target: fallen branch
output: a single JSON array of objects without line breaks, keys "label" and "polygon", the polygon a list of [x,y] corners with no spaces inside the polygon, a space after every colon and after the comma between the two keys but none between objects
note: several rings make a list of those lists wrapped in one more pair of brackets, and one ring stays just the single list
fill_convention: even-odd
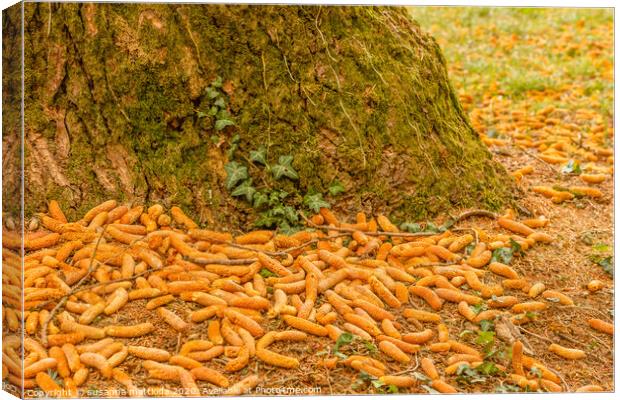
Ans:
[{"label": "fallen branch", "polygon": [[189,261],[201,265],[215,264],[224,265],[246,265],[254,263],[258,260],[254,258],[250,259],[232,259],[234,260],[226,259],[216,259],[196,258],[188,257]]},{"label": "fallen branch", "polygon": [[418,355],[416,352],[415,357],[415,366],[406,370],[394,373],[391,375],[397,376],[414,372],[419,368],[419,362]]},{"label": "fallen branch", "polygon": [[490,211],[477,209],[475,210],[471,210],[463,213],[454,219],[453,223],[451,224],[455,224],[459,222],[468,218],[477,216],[490,218],[492,219],[496,219],[500,216],[499,215]]},{"label": "fallen branch", "polygon": [[519,330],[528,334],[535,337],[548,342],[551,343],[553,343],[554,342],[550,339],[546,337],[542,336],[539,335],[527,330],[524,328],[520,326],[518,326]]}]

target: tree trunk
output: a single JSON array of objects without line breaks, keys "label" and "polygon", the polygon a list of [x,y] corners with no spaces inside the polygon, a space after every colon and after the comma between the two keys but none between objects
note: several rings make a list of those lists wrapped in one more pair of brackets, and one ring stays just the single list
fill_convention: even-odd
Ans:
[{"label": "tree trunk", "polygon": [[[25,78],[26,214],[43,210],[47,199],[56,198],[72,218],[107,198],[179,205],[201,222],[239,227],[256,216],[244,199],[232,197],[226,187],[225,165],[234,160],[248,167],[255,186],[276,187],[293,194],[285,200],[296,205],[308,190],[325,193],[334,180],[341,181],[347,191],[337,199],[342,208],[390,213],[400,220],[425,218],[451,207],[477,206],[496,209],[512,199],[513,187],[504,169],[494,162],[469,123],[448,80],[444,59],[437,43],[411,20],[404,8],[118,4],[79,4],[25,3]],[[262,167],[248,163],[248,153],[265,145],[268,164],[275,164],[280,156],[291,155],[300,179],[272,180]],[[232,117],[210,116],[213,90],[222,92],[223,107]],[[217,118],[234,120],[234,125],[219,130],[215,128]],[[220,89],[212,85],[218,76],[224,81]]]}]

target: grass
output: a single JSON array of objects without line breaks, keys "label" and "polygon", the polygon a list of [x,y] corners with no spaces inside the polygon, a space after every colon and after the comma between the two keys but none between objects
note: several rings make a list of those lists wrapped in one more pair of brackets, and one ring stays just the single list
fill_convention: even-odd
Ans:
[{"label": "grass", "polygon": [[470,94],[478,103],[486,96],[501,95],[517,103],[526,102],[529,107],[540,108],[528,101],[529,92],[540,91],[577,94],[582,98],[553,101],[556,106],[573,110],[581,108],[595,109],[602,117],[611,118],[613,111],[613,9],[473,7],[411,7],[410,12],[423,28],[433,34],[444,51],[452,83],[460,94]]}]

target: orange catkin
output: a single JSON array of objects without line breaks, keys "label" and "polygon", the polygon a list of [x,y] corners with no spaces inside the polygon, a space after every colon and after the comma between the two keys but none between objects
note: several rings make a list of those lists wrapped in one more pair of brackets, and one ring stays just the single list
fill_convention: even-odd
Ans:
[{"label": "orange catkin", "polygon": [[402,313],[403,317],[408,318],[412,318],[422,322],[440,322],[442,317],[438,314],[421,310],[409,308],[405,308]]},{"label": "orange catkin", "polygon": [[507,265],[499,262],[491,262],[489,265],[489,270],[495,274],[496,274],[509,279],[518,279],[519,277],[516,271]]},{"label": "orange catkin", "polygon": [[230,384],[228,380],[224,375],[217,371],[208,367],[204,366],[203,367],[195,368],[190,371],[194,379],[206,381],[213,384],[225,388],[229,388]]},{"label": "orange catkin", "polygon": [[255,337],[262,336],[264,332],[263,328],[254,320],[238,312],[231,309],[224,309],[224,315],[234,324],[244,328]]},{"label": "orange catkin", "polygon": [[443,304],[443,300],[432,290],[426,287],[422,286],[410,286],[409,291],[413,294],[423,299],[430,305],[432,309],[436,310],[440,310]]},{"label": "orange catkin", "polygon": [[276,340],[276,332],[270,331],[261,338],[258,341],[256,345],[256,356],[267,364],[285,368],[293,369],[299,367],[299,360],[295,358],[282,355],[266,349],[268,346]]},{"label": "orange catkin", "polygon": [[326,328],[322,326],[304,319],[296,317],[289,315],[285,315],[281,318],[283,318],[286,324],[292,327],[311,334],[317,336],[327,336],[328,332]]},{"label": "orange catkin", "polygon": [[406,355],[403,351],[396,346],[396,345],[389,341],[381,341],[379,344],[379,349],[384,353],[395,360],[401,363],[410,363],[410,357]]},{"label": "orange catkin", "polygon": [[150,323],[143,323],[131,326],[109,326],[105,328],[105,333],[109,336],[128,338],[142,336],[148,334],[156,328]]},{"label": "orange catkin", "polygon": [[369,279],[369,283],[372,290],[379,297],[388,305],[393,308],[400,308],[401,303],[381,281],[375,276],[371,276]]},{"label": "orange catkin", "polygon": [[66,223],[68,222],[59,204],[56,200],[51,200],[48,205],[48,211],[50,216],[56,220],[62,223]]},{"label": "orange catkin", "polygon": [[587,183],[597,184],[601,183],[607,178],[607,174],[582,174],[579,176],[581,180]]},{"label": "orange catkin", "polygon": [[391,337],[398,339],[401,339],[401,335],[399,331],[396,328],[390,319],[383,319],[381,322],[381,328],[383,332],[384,332]]},{"label": "orange catkin", "polygon": [[259,261],[263,267],[276,274],[280,276],[284,276],[291,275],[291,272],[286,268],[277,260],[261,252],[258,252],[257,255]]},{"label": "orange catkin", "polygon": [[614,325],[600,319],[590,319],[589,318],[588,323],[590,327],[596,330],[613,336],[614,332]]},{"label": "orange catkin", "polygon": [[49,356],[57,360],[56,369],[59,375],[64,378],[70,376],[71,372],[65,354],[61,348],[57,346],[49,348]]},{"label": "orange catkin", "polygon": [[51,376],[44,372],[39,372],[36,376],[35,380],[38,386],[50,397],[62,397],[62,389],[55,381]]},{"label": "orange catkin", "polygon": [[416,344],[422,344],[427,342],[431,340],[434,335],[434,331],[430,329],[425,330],[420,332],[408,333],[403,335],[402,339],[406,342]]},{"label": "orange catkin", "polygon": [[355,313],[349,313],[344,315],[344,319],[348,322],[357,326],[367,332],[372,336],[376,336],[382,333],[381,331],[373,321],[369,319]]},{"label": "orange catkin", "polygon": [[523,344],[519,341],[513,342],[512,353],[512,366],[515,374],[525,376],[522,363],[523,349]]},{"label": "orange catkin", "polygon": [[192,220],[178,207],[171,207],[170,212],[171,215],[174,220],[179,224],[183,225],[188,229],[194,229],[198,228],[198,225]]},{"label": "orange catkin", "polygon": [[87,353],[89,352],[80,354],[80,360],[84,365],[92,367],[98,369],[102,376],[109,379],[112,375],[112,367],[106,358],[100,354],[96,353]]},{"label": "orange catkin", "polygon": [[380,381],[386,385],[393,385],[397,387],[409,387],[417,385],[417,381],[415,378],[406,376],[398,376],[384,375],[379,378]]},{"label": "orange catkin", "polygon": [[452,386],[441,379],[436,379],[431,382],[431,387],[441,393],[458,393],[458,391]]},{"label": "orange catkin", "polygon": [[549,346],[548,350],[562,357],[567,359],[574,360],[581,359],[586,357],[586,353],[584,351],[577,349],[567,348],[554,343]]},{"label": "orange catkin", "polygon": [[425,357],[421,359],[420,364],[425,374],[432,380],[439,379],[439,374],[431,358]]},{"label": "orange catkin", "polygon": [[497,221],[499,225],[503,228],[508,230],[512,232],[527,236],[535,232],[533,229],[522,223],[506,218],[500,217]]},{"label": "orange catkin", "polygon": [[420,346],[416,344],[412,344],[390,336],[382,335],[378,335],[375,340],[382,341],[389,341],[395,345],[401,350],[406,353],[410,353],[412,354],[416,353],[420,350]]},{"label": "orange catkin", "polygon": [[511,311],[514,313],[531,312],[541,311],[547,308],[547,304],[540,302],[533,301],[529,302],[520,303],[516,304],[511,307]]}]

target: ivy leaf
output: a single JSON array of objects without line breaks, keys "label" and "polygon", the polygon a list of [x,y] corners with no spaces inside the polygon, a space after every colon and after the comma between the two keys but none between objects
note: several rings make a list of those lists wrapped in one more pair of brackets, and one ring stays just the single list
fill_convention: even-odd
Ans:
[{"label": "ivy leaf", "polygon": [[230,115],[228,111],[224,108],[218,108],[217,117],[217,119],[230,119]]},{"label": "ivy leaf", "polygon": [[218,88],[222,87],[223,81],[221,76],[217,76],[213,82],[212,81],[211,86]]},{"label": "ivy leaf", "polygon": [[226,127],[229,126],[234,125],[234,122],[230,120],[226,119],[218,119],[215,123],[215,128],[217,131],[221,131],[222,130]]},{"label": "ivy leaf", "polygon": [[330,208],[330,204],[324,200],[321,193],[311,194],[306,194],[303,199],[303,204],[307,206],[311,210],[316,213],[319,212],[320,208]]},{"label": "ivy leaf", "polygon": [[391,393],[399,393],[399,390],[397,386],[393,384],[390,384],[388,387],[388,392]]},{"label": "ivy leaf", "polygon": [[456,372],[457,376],[457,382],[461,383],[462,382],[470,384],[471,383],[482,382],[486,382],[486,377],[479,375],[477,370],[474,369],[465,364],[463,364],[458,367]]},{"label": "ivy leaf", "polygon": [[521,245],[513,239],[511,237],[509,240],[509,243],[513,252],[513,256],[515,254],[522,256],[526,254],[524,252],[522,249]]},{"label": "ivy leaf", "polygon": [[363,381],[368,381],[372,380],[372,376],[368,373],[364,371],[362,371],[358,374],[358,378],[362,380]]},{"label": "ivy leaf", "polygon": [[494,324],[492,321],[486,320],[482,320],[480,323],[480,327],[483,332],[487,332],[495,330],[494,329]]},{"label": "ivy leaf", "polygon": [[511,384],[504,383],[500,385],[495,387],[495,392],[502,393],[519,392],[521,391],[520,387],[512,384]]},{"label": "ivy leaf", "polygon": [[560,171],[564,174],[570,174],[572,173],[577,174],[581,174],[582,171],[579,162],[577,162],[571,159],[568,162]]},{"label": "ivy leaf", "polygon": [[477,338],[476,339],[476,343],[485,346],[490,344],[494,342],[495,332],[489,331],[480,331]]},{"label": "ivy leaf", "polygon": [[289,206],[280,205],[275,207],[270,210],[270,215],[274,217],[285,217],[283,218],[291,223],[295,223],[298,222],[298,216],[296,211],[293,207]]},{"label": "ivy leaf", "polygon": [[383,382],[377,379],[373,379],[372,381],[371,379],[371,383],[375,388],[379,388],[385,385]]},{"label": "ivy leaf", "polygon": [[286,155],[284,156],[280,156],[278,160],[278,164],[271,167],[272,172],[276,180],[283,177],[287,177],[294,180],[298,180],[299,176],[291,164],[293,160],[293,156]]},{"label": "ivy leaf", "polygon": [[265,268],[262,268],[259,272],[259,274],[264,278],[275,277],[279,276],[278,275]]},{"label": "ivy leaf", "polygon": [[221,93],[217,90],[211,87],[207,87],[206,92],[207,96],[209,99],[213,99],[219,96],[220,94]]},{"label": "ivy leaf", "polygon": [[287,197],[288,196],[288,192],[280,190],[274,190],[269,193],[269,206],[275,206],[281,204],[283,199]]},{"label": "ivy leaf", "polygon": [[263,165],[267,165],[266,158],[266,151],[267,151],[265,147],[261,145],[257,150],[250,151],[250,160],[253,162],[258,163]]},{"label": "ivy leaf", "polygon": [[240,138],[241,137],[237,134],[231,138],[231,144],[229,150],[227,151],[227,155],[228,159],[230,159],[234,158],[234,154],[237,149],[238,149],[238,145]]},{"label": "ivy leaf", "polygon": [[333,348],[334,353],[338,352],[341,346],[348,344],[352,342],[355,336],[352,333],[348,332],[343,332],[338,338]]},{"label": "ivy leaf", "polygon": [[417,233],[422,231],[421,225],[417,223],[413,223],[405,222],[400,225],[400,229],[404,231],[406,231],[410,233]]},{"label": "ivy leaf", "polygon": [[225,170],[227,174],[226,183],[226,187],[229,191],[236,186],[240,182],[248,178],[249,178],[247,167],[235,161],[231,161],[225,165]]},{"label": "ivy leaf", "polygon": [[471,253],[474,249],[476,245],[473,241],[472,243],[471,243],[465,248],[464,253],[466,255],[470,255]]},{"label": "ivy leaf", "polygon": [[287,221],[282,221],[278,226],[279,231],[283,233],[285,235],[290,236],[300,231],[302,229],[298,226],[290,226]]},{"label": "ivy leaf", "polygon": [[487,307],[486,303],[482,302],[480,303],[479,303],[470,307],[476,314],[478,314],[483,311],[487,309]]},{"label": "ivy leaf", "polygon": [[442,226],[438,227],[432,222],[427,222],[424,231],[427,232],[433,232],[438,233],[443,232],[447,229],[446,228]]},{"label": "ivy leaf", "polygon": [[328,190],[331,196],[336,196],[341,193],[345,193],[345,188],[341,182],[337,180],[336,180],[329,186]]},{"label": "ivy leaf", "polygon": [[610,250],[611,249],[609,245],[603,243],[599,243],[593,246],[592,245],[592,249],[599,252],[606,252]]},{"label": "ivy leaf", "polygon": [[267,194],[266,194],[262,192],[255,192],[253,196],[253,207],[255,208],[259,208],[269,202],[269,198],[268,198]]},{"label": "ivy leaf", "polygon": [[590,255],[590,260],[596,264],[602,267],[605,272],[612,276],[614,275],[614,271],[613,260],[612,256],[602,257],[603,256],[594,255]]},{"label": "ivy leaf", "polygon": [[426,375],[417,371],[412,373],[413,377],[423,382],[431,382],[431,378]]},{"label": "ivy leaf", "polygon": [[533,374],[540,379],[542,376],[542,372],[539,368],[535,367],[532,367],[530,370],[532,374]]},{"label": "ivy leaf", "polygon": [[217,112],[218,112],[218,108],[216,106],[212,106],[209,110],[207,114],[212,117],[216,116]]},{"label": "ivy leaf", "polygon": [[252,202],[253,197],[256,192],[256,190],[252,185],[252,179],[247,179],[238,186],[231,194],[233,196],[245,196],[245,197],[248,202]]},{"label": "ivy leaf", "polygon": [[364,340],[363,343],[364,345],[371,355],[374,354],[376,354],[378,351],[377,347],[372,343],[368,341]]},{"label": "ivy leaf", "polygon": [[509,264],[512,260],[513,256],[513,252],[512,248],[502,247],[498,248],[493,251],[492,256],[491,262],[500,262],[504,264]]},{"label": "ivy leaf", "polygon": [[451,228],[456,222],[456,219],[452,218],[450,218],[438,229],[442,229],[442,231],[446,231],[446,230]]},{"label": "ivy leaf", "polygon": [[469,365],[465,364],[462,364],[457,367],[456,374],[457,375],[471,376],[475,376],[476,375],[476,371],[472,369]]},{"label": "ivy leaf", "polygon": [[214,103],[214,105],[220,108],[225,108],[226,106],[224,99],[221,97],[219,97]]},{"label": "ivy leaf", "polygon": [[270,216],[268,212],[262,212],[259,217],[253,224],[257,227],[271,228],[277,224],[277,218]]}]

